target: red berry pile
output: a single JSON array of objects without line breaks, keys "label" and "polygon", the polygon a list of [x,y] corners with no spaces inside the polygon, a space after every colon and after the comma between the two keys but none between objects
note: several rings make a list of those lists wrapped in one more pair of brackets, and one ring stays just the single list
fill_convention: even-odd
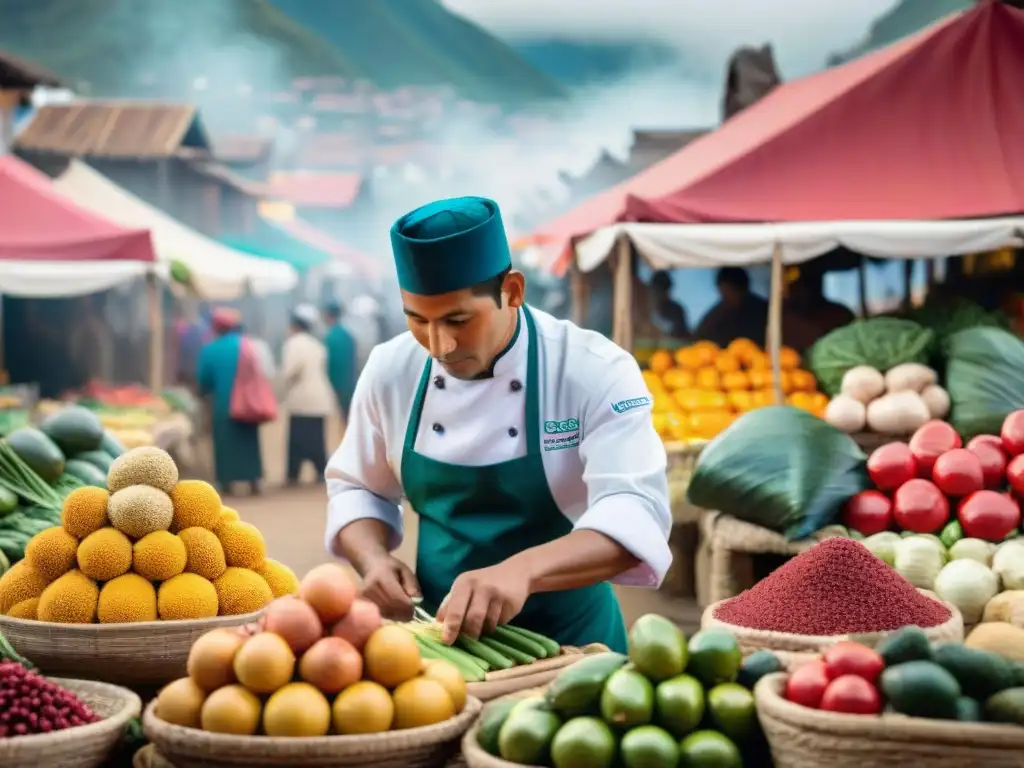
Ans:
[{"label": "red berry pile", "polygon": [[16,662],[1,662],[0,667],[0,738],[47,733],[97,722],[101,719],[72,693]]}]

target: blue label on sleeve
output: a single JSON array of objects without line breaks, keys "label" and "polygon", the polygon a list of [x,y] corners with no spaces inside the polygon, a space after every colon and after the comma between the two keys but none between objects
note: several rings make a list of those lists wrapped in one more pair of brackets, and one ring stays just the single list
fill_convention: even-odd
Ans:
[{"label": "blue label on sleeve", "polygon": [[624,400],[611,404],[612,410],[616,413],[621,414],[637,408],[646,407],[651,405],[651,398],[647,396]]}]

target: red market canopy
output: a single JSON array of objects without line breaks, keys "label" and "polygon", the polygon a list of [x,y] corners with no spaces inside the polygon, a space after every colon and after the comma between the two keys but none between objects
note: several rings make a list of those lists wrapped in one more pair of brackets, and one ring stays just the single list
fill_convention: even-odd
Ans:
[{"label": "red market canopy", "polygon": [[0,210],[3,214],[0,230],[0,261],[38,261],[61,262],[100,261],[128,261],[153,263],[156,259],[148,230],[121,227],[76,205],[56,190],[47,176],[13,155],[0,156]]},{"label": "red market canopy", "polygon": [[[1024,212],[1024,105],[1018,87],[1024,76],[1024,12],[995,0],[985,0],[976,8],[944,20],[900,42],[839,67],[783,85],[711,133],[627,181],[591,199],[536,232],[531,240],[564,248],[556,271],[564,271],[572,251],[564,245],[618,222],[704,223],[731,224],[730,235],[754,228],[752,223],[819,222],[858,224],[885,222],[890,233],[897,233],[896,224],[1004,216]],[[948,245],[942,238],[903,249],[896,243],[893,255],[913,257],[926,247],[953,248],[957,243],[985,241],[974,222],[959,222],[976,226],[966,235],[958,230]],[[846,244],[839,225],[823,237],[822,248]],[[680,227],[699,239],[728,228]],[[804,244],[804,258],[825,252]],[[607,253],[609,237],[601,237],[599,245]],[[727,258],[722,261],[753,263],[753,259]],[[641,228],[628,224],[630,239]],[[920,227],[905,238],[921,236]]]}]

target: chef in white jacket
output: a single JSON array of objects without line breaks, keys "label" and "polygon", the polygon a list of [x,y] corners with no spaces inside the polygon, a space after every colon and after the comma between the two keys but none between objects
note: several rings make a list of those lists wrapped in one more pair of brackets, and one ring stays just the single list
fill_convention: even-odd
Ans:
[{"label": "chef in white jacket", "polygon": [[[603,337],[525,305],[524,275],[511,269],[510,253],[498,206],[490,200],[472,197],[437,201],[402,216],[392,227],[391,239],[409,331],[375,348],[355,387],[347,432],[326,471],[329,500],[326,531],[327,550],[350,561],[364,580],[365,595],[390,615],[407,616],[417,595],[445,625],[445,640],[452,643],[460,631],[474,637],[508,621],[577,647],[597,641],[624,652],[627,632],[610,582],[657,588],[671,563],[665,451],[651,423],[651,399],[633,356]],[[404,535],[400,502],[404,496],[421,519],[415,573],[391,555]]]}]

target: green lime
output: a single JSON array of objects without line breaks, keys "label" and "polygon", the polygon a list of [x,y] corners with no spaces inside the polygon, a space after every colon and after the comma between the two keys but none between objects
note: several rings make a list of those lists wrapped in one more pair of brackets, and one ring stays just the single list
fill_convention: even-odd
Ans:
[{"label": "green lime", "polygon": [[736,743],[744,744],[756,729],[757,723],[754,697],[750,691],[737,683],[723,683],[711,689],[707,695],[707,707],[713,726]]},{"label": "green lime", "polygon": [[625,768],[676,768],[679,760],[679,746],[675,739],[666,731],[656,726],[647,725],[635,728],[626,733],[621,740],[620,747],[621,760]]},{"label": "green lime", "polygon": [[707,629],[699,632],[691,637],[688,645],[689,659],[686,672],[696,678],[707,688],[726,682],[736,681],[742,662],[742,657],[737,642],[731,633],[720,629]]},{"label": "green lime", "polygon": [[595,717],[577,717],[564,724],[555,735],[551,745],[551,757],[554,768],[609,768],[613,763],[616,752],[616,740],[607,724]]},{"label": "green lime", "polygon": [[684,739],[680,746],[680,768],[743,768],[743,761],[740,751],[736,745],[724,735],[716,731],[702,730],[693,733]]},{"label": "green lime", "polygon": [[655,711],[656,722],[677,738],[683,737],[698,727],[704,715],[705,707],[705,699],[704,688],[697,679],[690,675],[684,674],[662,682],[655,688]]}]

